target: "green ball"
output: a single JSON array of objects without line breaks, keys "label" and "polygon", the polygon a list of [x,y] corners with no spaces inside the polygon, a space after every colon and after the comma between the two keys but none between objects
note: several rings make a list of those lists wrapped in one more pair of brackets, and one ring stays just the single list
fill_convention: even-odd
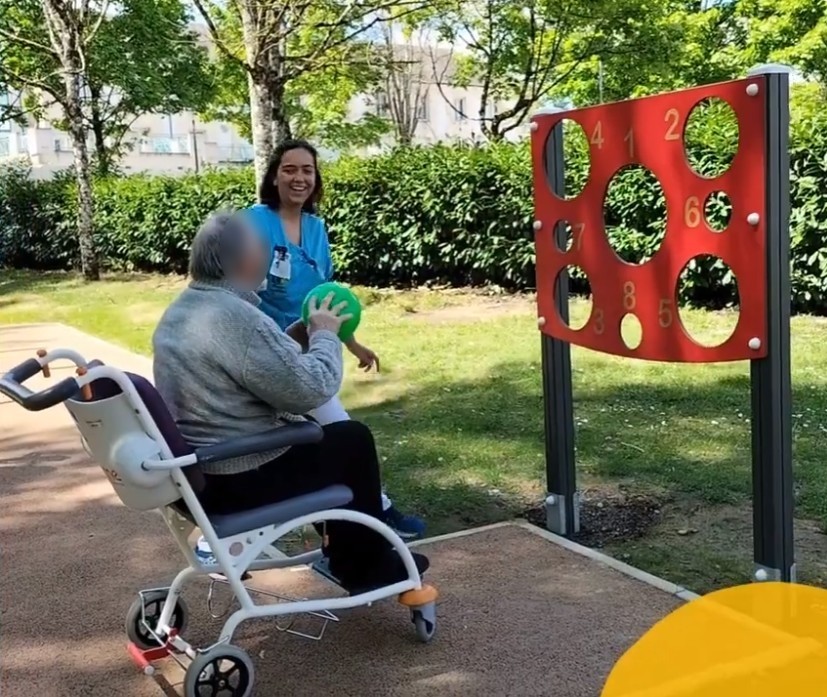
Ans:
[{"label": "green ball", "polygon": [[316,287],[310,291],[303,301],[301,317],[306,326],[309,320],[309,303],[311,298],[317,298],[317,304],[321,304],[328,294],[333,293],[333,298],[330,304],[331,309],[342,302],[348,303],[340,314],[349,314],[353,316],[341,325],[338,336],[344,342],[350,340],[353,336],[360,323],[361,317],[361,304],[358,299],[350,289],[338,283],[332,282],[326,282]]}]

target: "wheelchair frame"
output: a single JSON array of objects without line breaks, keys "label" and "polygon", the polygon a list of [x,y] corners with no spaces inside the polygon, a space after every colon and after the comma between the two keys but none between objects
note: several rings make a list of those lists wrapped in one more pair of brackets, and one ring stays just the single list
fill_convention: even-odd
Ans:
[{"label": "wheelchair frame", "polygon": [[[195,685],[202,675],[219,675],[219,662],[229,660],[247,671],[247,688],[232,694],[244,697],[252,693],[253,665],[244,652],[230,644],[240,624],[251,619],[275,618],[306,613],[327,620],[339,620],[331,611],[364,606],[394,596],[409,609],[419,640],[429,642],[436,628],[436,589],[423,583],[408,546],[390,527],[372,516],[342,508],[323,509],[220,538],[182,468],[199,464],[198,452],[175,458],[167,441],[129,376],[119,369],[106,365],[91,366],[79,353],[69,349],[56,349],[51,351],[38,350],[37,367],[30,360],[28,369],[15,368],[0,379],[0,390],[26,408],[36,412],[62,402],[74,417],[67,403],[91,399],[91,383],[106,378],[116,383],[147,435],[158,449],[157,456],[142,459],[139,476],[166,472],[172,479],[194,520],[189,520],[168,503],[160,508],[164,520],[188,563],[176,576],[169,587],[143,590],[128,614],[127,625],[138,618],[158,646],[140,645],[132,635],[126,649],[134,661],[148,676],[155,673],[154,661],[170,655],[186,670],[185,697],[197,694]],[[290,557],[275,547],[275,543],[289,533],[315,523],[325,524],[330,521],[347,521],[367,526],[385,538],[400,555],[408,575],[406,580],[353,595],[312,599],[291,599],[269,592],[246,587],[243,581],[246,572],[309,566],[333,583],[337,580],[314,565],[324,558],[321,548]],[[215,643],[202,649],[193,646],[182,638],[172,623],[176,613],[186,613],[180,596],[188,580],[203,575],[211,576],[210,598],[217,579],[228,585],[240,607],[227,618]],[[33,393],[20,384],[40,370],[48,378],[51,363],[63,359],[73,361],[77,375],[38,393]],[[204,564],[194,552],[190,537],[198,528],[212,549],[216,564]],[[145,603],[148,595],[160,599],[164,592],[163,608],[153,627],[145,618]],[[252,594],[270,595],[287,602],[255,603]],[[99,462],[114,489],[119,483],[119,476]],[[82,443],[92,457],[86,440],[81,432]],[[190,658],[188,667],[179,658],[184,656]],[[185,618],[180,616],[175,624],[183,626]],[[141,486],[138,481],[129,481],[129,486]]]}]

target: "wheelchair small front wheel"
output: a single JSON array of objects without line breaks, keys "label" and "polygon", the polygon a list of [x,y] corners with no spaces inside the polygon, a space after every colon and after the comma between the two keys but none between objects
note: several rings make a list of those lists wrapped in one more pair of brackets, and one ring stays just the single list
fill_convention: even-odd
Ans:
[{"label": "wheelchair small front wheel", "polygon": [[419,609],[411,609],[411,619],[415,627],[417,638],[424,643],[429,643],[434,637],[436,630],[436,618],[432,608],[425,608]]},{"label": "wheelchair small front wheel", "polygon": [[237,647],[229,644],[223,644],[205,653],[198,654],[188,667],[185,676],[183,697],[201,697],[206,694],[230,697],[249,697],[253,694],[254,668],[252,661],[246,653]]},{"label": "wheelchair small front wheel", "polygon": [[[158,590],[139,596],[130,607],[127,613],[125,623],[125,630],[129,640],[142,649],[158,648],[159,644],[150,631],[156,628],[167,599],[168,591]],[[183,601],[178,599],[170,621],[170,627],[175,629],[179,635],[183,632],[187,619],[188,612]]]}]

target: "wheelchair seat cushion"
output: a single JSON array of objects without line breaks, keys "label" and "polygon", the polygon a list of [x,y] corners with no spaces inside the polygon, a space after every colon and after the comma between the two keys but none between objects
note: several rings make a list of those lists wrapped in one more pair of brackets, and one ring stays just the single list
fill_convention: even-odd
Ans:
[{"label": "wheelchair seat cushion", "polygon": [[352,491],[345,485],[333,485],[320,490],[256,508],[230,514],[209,514],[209,518],[219,538],[224,538],[270,525],[276,525],[304,515],[345,506],[351,502],[353,497]]}]

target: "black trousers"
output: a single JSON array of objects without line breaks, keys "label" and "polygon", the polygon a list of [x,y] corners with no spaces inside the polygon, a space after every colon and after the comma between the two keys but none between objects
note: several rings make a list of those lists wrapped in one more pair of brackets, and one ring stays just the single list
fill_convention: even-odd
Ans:
[{"label": "black trousers", "polygon": [[[291,447],[286,453],[254,470],[231,475],[206,475],[206,487],[199,497],[208,513],[226,514],[274,503],[335,484],[347,485],[353,493],[353,500],[347,508],[380,518],[382,513],[380,470],[374,439],[368,427],[358,421],[342,421],[323,426],[324,438],[318,443]],[[329,548],[328,553],[332,561],[346,558],[351,563],[363,563],[389,546],[384,538],[364,526],[346,522],[331,521],[328,525]]]}]

